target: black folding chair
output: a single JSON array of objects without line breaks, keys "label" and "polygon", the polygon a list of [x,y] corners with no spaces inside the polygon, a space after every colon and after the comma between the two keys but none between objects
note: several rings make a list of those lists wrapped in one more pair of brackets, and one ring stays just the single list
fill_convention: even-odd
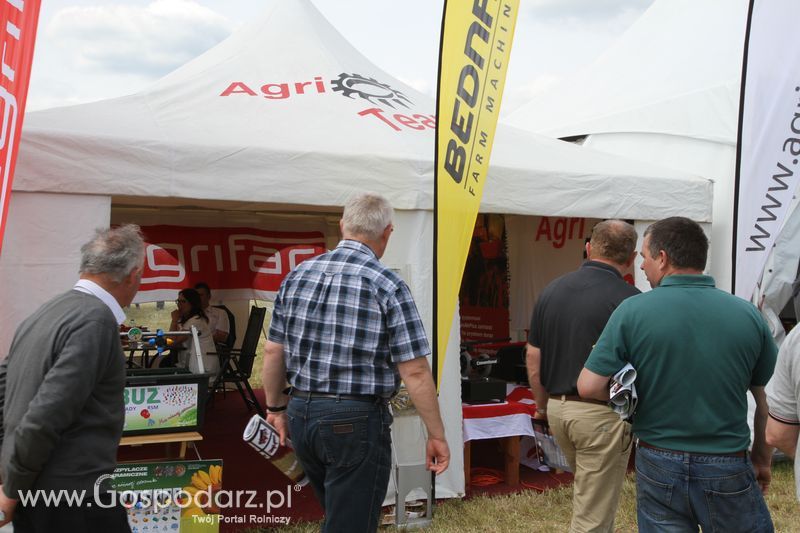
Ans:
[{"label": "black folding chair", "polygon": [[229,330],[228,335],[225,341],[216,343],[218,349],[223,352],[226,350],[232,350],[234,347],[236,339],[236,326],[235,317],[231,311],[224,305],[215,305],[214,307],[222,310],[227,314],[229,325]]},{"label": "black folding chair", "polygon": [[260,307],[252,306],[242,344],[240,349],[225,349],[218,353],[220,357],[220,370],[211,386],[212,393],[220,390],[224,392],[226,383],[233,383],[236,387],[249,410],[253,406],[262,418],[266,414],[257,399],[249,383],[249,379],[251,375],[259,339],[262,333],[262,329],[267,309]]}]

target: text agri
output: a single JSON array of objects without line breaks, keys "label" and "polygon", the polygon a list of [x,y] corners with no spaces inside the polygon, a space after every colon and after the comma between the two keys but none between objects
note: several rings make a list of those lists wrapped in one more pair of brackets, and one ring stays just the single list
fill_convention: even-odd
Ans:
[{"label": "text agri", "polygon": [[[356,74],[341,73],[338,78],[330,81],[332,91],[350,99],[362,99],[372,104],[376,104],[396,110],[404,107],[408,108],[412,102],[405,94],[387,84],[374,79]],[[270,100],[286,100],[296,96],[302,96],[312,94],[323,94],[327,92],[326,83],[322,76],[314,76],[312,80],[291,82],[267,83],[260,85],[249,85],[242,81],[233,81],[220,93],[221,97],[243,96],[248,97],[260,97]],[[370,107],[357,112],[358,116],[388,127],[396,131],[415,130],[419,131],[436,129],[436,115],[413,113],[398,113],[387,111],[379,107]]]}]

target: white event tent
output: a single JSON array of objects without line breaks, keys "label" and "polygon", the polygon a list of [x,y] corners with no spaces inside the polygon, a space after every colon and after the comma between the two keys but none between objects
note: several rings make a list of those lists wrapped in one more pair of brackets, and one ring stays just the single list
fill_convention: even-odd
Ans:
[{"label": "white event tent", "polygon": [[[658,0],[610,47],[591,64],[525,104],[507,117],[507,124],[561,139],[585,138],[581,144],[586,147],[711,178],[714,182],[714,198],[709,269],[720,287],[730,291],[734,191],[740,86],[748,2],[744,0]],[[755,298],[779,341],[784,336],[778,315],[790,298],[800,258],[800,213],[796,198],[766,267]]]},{"label": "white event tent", "polygon": [[[337,241],[335,219],[347,198],[356,191],[371,190],[386,195],[396,208],[395,232],[383,260],[407,279],[429,332],[432,324],[433,130],[434,101],[386,74],[353,48],[308,1],[270,2],[262,15],[221,43],[138,94],[93,103],[30,113],[26,117],[0,270],[4,304],[1,309],[0,353],[6,353],[14,327],[48,297],[71,286],[77,271],[78,249],[95,227],[118,223],[231,226],[267,226],[275,221],[293,226],[322,223],[330,246]],[[511,216],[620,217],[642,222],[681,213],[705,224],[711,220],[712,182],[679,171],[667,170],[503,126],[499,127],[481,211]],[[454,457],[449,470],[437,480],[437,497],[452,497],[464,494],[463,464],[459,445],[462,439],[457,317],[441,385],[441,405]],[[516,287],[529,273],[511,268],[512,300]],[[524,235],[509,235],[509,254],[514,256],[513,242],[524,243]]]}]

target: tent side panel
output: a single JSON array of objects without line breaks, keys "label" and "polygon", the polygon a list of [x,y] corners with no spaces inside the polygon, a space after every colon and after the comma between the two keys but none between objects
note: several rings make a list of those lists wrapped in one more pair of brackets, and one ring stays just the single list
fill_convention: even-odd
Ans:
[{"label": "tent side panel", "polygon": [[29,193],[16,191],[11,199],[4,246],[0,260],[0,297],[3,303],[0,307],[0,357],[6,357],[17,326],[40,306],[54,296],[71,288],[77,279],[80,260],[80,247],[91,238],[95,229],[109,227],[111,198],[104,196],[75,195],[43,193]]},{"label": "tent side panel", "polygon": [[[395,228],[382,261],[391,268],[396,269],[409,285],[422,318],[430,340],[432,329],[432,315],[433,290],[432,281],[432,234],[433,216],[431,211],[413,210],[396,210],[394,224]],[[464,495],[463,442],[459,360],[458,362],[459,330],[458,314],[456,312],[440,388],[439,402],[451,455],[449,470],[437,477],[436,498],[460,497]],[[410,464],[424,459],[424,438],[420,449],[417,434],[405,434],[395,445],[399,462]],[[394,501],[394,484],[390,481],[390,488],[386,500]],[[422,493],[411,492],[414,498],[422,497]]]}]

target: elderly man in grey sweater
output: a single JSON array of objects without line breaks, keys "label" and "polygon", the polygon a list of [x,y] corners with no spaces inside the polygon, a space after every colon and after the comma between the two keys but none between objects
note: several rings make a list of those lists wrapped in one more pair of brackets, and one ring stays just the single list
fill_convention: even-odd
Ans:
[{"label": "elderly man in grey sweater", "polygon": [[[144,243],[138,226],[125,225],[99,232],[81,250],[80,279],[71,290],[49,301],[23,322],[16,332],[7,358],[0,363],[0,390],[2,437],[0,501],[0,526],[12,519],[15,533],[64,531],[101,532],[130,531],[124,509],[101,481],[115,468],[117,448],[122,434],[124,413],[123,394],[125,379],[125,361],[117,327],[126,319],[122,307],[129,305],[138,291],[143,268]],[[85,495],[83,504],[46,505],[40,500],[47,491],[74,491]],[[19,499],[38,495],[40,499],[36,504]]]}]

